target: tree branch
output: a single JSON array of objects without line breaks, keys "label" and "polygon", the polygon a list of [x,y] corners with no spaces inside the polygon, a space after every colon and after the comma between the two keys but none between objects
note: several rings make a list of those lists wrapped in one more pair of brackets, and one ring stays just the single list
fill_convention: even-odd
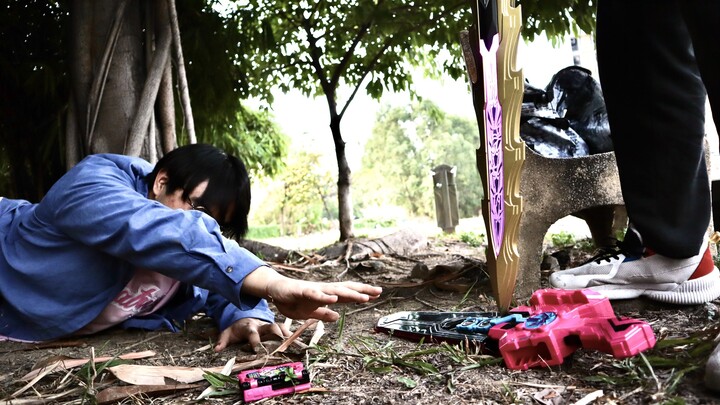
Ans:
[{"label": "tree branch", "polygon": [[177,147],[177,141],[175,123],[175,113],[173,92],[172,83],[172,63],[168,58],[163,75],[158,96],[157,107],[161,134],[160,138],[161,142],[161,153],[164,154],[169,152]]},{"label": "tree branch", "polygon": [[350,96],[344,105],[339,115],[341,119],[352,101],[359,90],[361,85],[365,79],[372,70],[379,60],[381,56],[383,56],[385,52],[392,44],[392,38],[388,38],[383,46],[380,50],[375,56],[361,77]]},{"label": "tree branch", "polygon": [[87,142],[87,119],[89,107],[88,100],[93,78],[90,45],[92,33],[91,24],[93,20],[92,11],[92,2],[88,0],[76,0],[71,3],[72,38],[70,56],[74,63],[70,63],[72,90],[71,100],[74,104],[74,117],[78,140],[80,147],[79,156],[89,153],[89,146]]},{"label": "tree branch", "polygon": [[175,4],[175,0],[167,0],[171,25],[175,55],[178,67],[178,83],[181,94],[181,100],[188,132],[189,143],[193,144],[197,142],[194,124],[194,120],[191,106],[187,80],[181,43],[177,14]]},{"label": "tree branch", "polygon": [[[343,56],[343,58],[337,66],[331,78],[331,83],[333,87],[337,86],[342,75],[353,56],[355,50],[359,44],[362,38],[366,35],[374,20],[374,18],[372,18],[361,26],[357,32],[350,46]],[[382,0],[378,0],[375,7],[376,12],[383,2]]]},{"label": "tree branch", "polygon": [[311,23],[309,19],[303,17],[302,25],[307,35],[310,52],[310,63],[316,72],[316,74],[326,96],[330,109],[331,116],[336,113],[335,89],[332,87],[325,74],[320,63],[321,52],[317,46],[317,39],[312,35],[311,28]]},{"label": "tree branch", "polygon": [[167,9],[162,7],[158,7],[158,18],[160,22],[157,26],[159,30],[158,42],[152,64],[142,91],[136,114],[124,146],[124,154],[131,156],[138,156],[142,150],[145,134],[147,133],[153,110],[162,78],[170,52],[170,48],[172,39],[168,20]]},{"label": "tree branch", "polygon": [[[341,110],[339,116],[342,117],[359,90],[362,83],[390,46],[395,45],[393,40],[394,38],[403,37],[411,31],[417,31],[418,29],[430,24],[430,19],[427,23],[410,27],[406,30],[397,32],[388,37],[383,45],[375,55],[372,60],[367,66],[365,70],[350,96]],[[436,20],[444,17],[455,11],[466,3],[463,2],[459,2],[451,7],[450,7],[440,14]]]},{"label": "tree branch", "polygon": [[69,170],[80,160],[82,145],[77,125],[78,119],[75,109],[76,102],[74,93],[71,89],[70,96],[70,101],[68,104],[68,108],[66,118],[65,136],[66,142],[65,148],[66,170]]},{"label": "tree branch", "polygon": [[100,73],[94,77],[88,100],[86,131],[86,137],[87,153],[92,153],[92,140],[94,132],[95,123],[96,123],[105,83],[106,82],[115,48],[122,24],[124,18],[125,10],[128,0],[120,0],[113,23],[108,35],[106,45],[100,67]]}]

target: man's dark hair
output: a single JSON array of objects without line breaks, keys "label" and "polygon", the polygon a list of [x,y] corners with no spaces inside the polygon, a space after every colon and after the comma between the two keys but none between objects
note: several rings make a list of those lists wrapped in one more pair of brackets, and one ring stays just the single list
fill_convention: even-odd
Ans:
[{"label": "man's dark hair", "polygon": [[[188,200],[191,192],[201,183],[208,180],[208,185],[203,195],[193,201],[196,205],[204,207],[214,213],[217,220],[227,237],[244,237],[248,229],[247,217],[249,212],[251,196],[249,175],[242,161],[236,157],[226,153],[214,146],[205,144],[192,144],[180,147],[168,153],[159,160],[152,171],[144,178],[151,189],[159,172],[165,170],[168,177],[166,192],[171,193],[179,189],[183,189],[183,198]],[[226,223],[227,213],[232,210],[232,217]]]}]

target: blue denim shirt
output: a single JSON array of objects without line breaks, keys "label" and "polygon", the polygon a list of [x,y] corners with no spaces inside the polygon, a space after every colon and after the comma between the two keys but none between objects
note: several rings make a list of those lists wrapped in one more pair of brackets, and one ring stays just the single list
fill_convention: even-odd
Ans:
[{"label": "blue denim shirt", "polygon": [[274,318],[264,299],[240,294],[243,278],[265,263],[233,241],[223,237],[215,220],[206,214],[193,210],[175,210],[147,198],[148,187],[143,178],[153,167],[142,159],[119,155],[103,154],[86,157],[59,180],[38,204],[4,198],[0,200],[0,335],[27,340],[48,340],[72,334],[93,320],[122,290],[138,267],[155,271],[183,282],[184,287],[168,305],[150,316],[127,320],[123,326],[156,329],[165,326],[174,331],[173,321],[182,322],[195,312],[202,311],[215,318],[222,330],[240,318],[250,317],[272,322]]}]

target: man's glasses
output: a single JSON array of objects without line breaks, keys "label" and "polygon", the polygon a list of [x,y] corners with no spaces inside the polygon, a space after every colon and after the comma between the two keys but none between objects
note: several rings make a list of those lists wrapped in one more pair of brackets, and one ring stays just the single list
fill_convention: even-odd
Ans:
[{"label": "man's glasses", "polygon": [[197,205],[190,199],[188,199],[187,202],[190,205],[191,209],[195,210],[200,211],[211,216],[212,216],[209,211],[208,209],[201,205]]},{"label": "man's glasses", "polygon": [[190,206],[192,210],[196,210],[204,213],[212,217],[217,221],[219,226],[220,226],[222,232],[226,232],[227,226],[228,225],[220,223],[210,212],[207,208],[201,205],[198,205],[190,199],[188,199],[187,202]]}]

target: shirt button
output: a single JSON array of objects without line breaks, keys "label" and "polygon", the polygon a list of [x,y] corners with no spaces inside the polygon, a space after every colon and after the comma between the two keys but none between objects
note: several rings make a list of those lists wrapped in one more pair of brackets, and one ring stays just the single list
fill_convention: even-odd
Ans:
[{"label": "shirt button", "polygon": [[232,273],[233,272],[233,268],[232,266],[228,266],[226,269],[227,274],[228,273]]}]

